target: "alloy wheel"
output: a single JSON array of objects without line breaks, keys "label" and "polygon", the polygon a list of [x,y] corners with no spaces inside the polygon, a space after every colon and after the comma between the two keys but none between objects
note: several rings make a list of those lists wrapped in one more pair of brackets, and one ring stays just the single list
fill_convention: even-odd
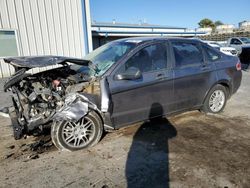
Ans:
[{"label": "alloy wheel", "polygon": [[209,107],[212,112],[219,112],[223,107],[225,103],[225,93],[221,90],[215,90],[211,95],[209,101]]},{"label": "alloy wheel", "polygon": [[62,137],[64,141],[64,143],[71,147],[75,148],[79,148],[83,147],[87,145],[93,140],[95,133],[95,129],[94,122],[86,116],[82,118],[77,122],[72,122],[68,121],[63,125],[62,130]]}]

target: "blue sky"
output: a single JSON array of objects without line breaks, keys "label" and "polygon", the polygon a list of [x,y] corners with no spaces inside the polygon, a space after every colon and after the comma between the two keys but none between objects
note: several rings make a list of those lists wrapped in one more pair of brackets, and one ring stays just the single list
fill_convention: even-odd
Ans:
[{"label": "blue sky", "polygon": [[96,20],[98,22],[111,22],[114,18],[118,22],[135,23],[139,23],[139,20],[144,20],[144,19],[148,22],[146,23],[174,26],[186,27],[190,28],[194,28],[198,27],[198,22],[203,18],[209,18],[213,20],[213,21],[220,20],[224,23],[233,24],[238,24],[238,22],[245,20],[250,20],[250,0],[90,0],[91,14],[92,20]]}]

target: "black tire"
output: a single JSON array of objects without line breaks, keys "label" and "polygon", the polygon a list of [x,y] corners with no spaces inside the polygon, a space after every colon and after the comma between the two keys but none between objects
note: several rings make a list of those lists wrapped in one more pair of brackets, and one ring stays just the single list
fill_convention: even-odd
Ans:
[{"label": "black tire", "polygon": [[[227,88],[224,87],[224,86],[217,84],[219,85],[216,85],[211,89],[207,95],[202,108],[202,111],[206,113],[212,113],[216,114],[222,112],[224,110],[228,97],[228,92]],[[225,98],[224,101],[223,105],[220,105],[219,110],[216,110],[215,112],[214,107],[213,109],[210,103],[209,105],[209,102],[212,96],[216,91],[218,91],[222,92]]]},{"label": "black tire", "polygon": [[[76,134],[71,132],[69,133],[65,133],[65,127],[67,127],[70,123],[70,127],[72,122],[64,121],[58,122],[60,121],[54,122],[53,123],[51,129],[51,137],[54,144],[59,150],[72,151],[74,151],[87,148],[93,146],[99,142],[103,133],[103,124],[101,119],[99,115],[94,111],[90,111],[87,115],[80,119],[79,121],[87,121],[91,122],[91,126],[93,133],[89,138],[90,138],[88,143],[84,144],[84,139],[80,139],[78,138],[75,140],[79,141],[77,139],[82,140],[80,141],[82,145],[78,147],[74,146],[73,147],[71,143],[66,143],[67,138],[65,138],[65,134],[71,134],[69,135]],[[80,125],[73,124],[76,126],[72,129],[78,128],[79,129]]]}]

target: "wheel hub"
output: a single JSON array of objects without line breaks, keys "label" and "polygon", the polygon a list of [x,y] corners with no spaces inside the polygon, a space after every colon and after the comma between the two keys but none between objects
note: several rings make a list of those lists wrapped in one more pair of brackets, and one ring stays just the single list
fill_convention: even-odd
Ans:
[{"label": "wheel hub", "polygon": [[209,100],[209,106],[212,112],[217,112],[221,110],[224,105],[225,101],[225,95],[223,91],[221,90],[215,90],[212,94]]},{"label": "wheel hub", "polygon": [[63,125],[62,137],[65,143],[71,147],[80,148],[78,147],[83,147],[90,143],[92,140],[94,136],[95,129],[94,124],[89,118],[85,117],[76,122],[77,123],[71,122],[66,122],[64,126]]}]

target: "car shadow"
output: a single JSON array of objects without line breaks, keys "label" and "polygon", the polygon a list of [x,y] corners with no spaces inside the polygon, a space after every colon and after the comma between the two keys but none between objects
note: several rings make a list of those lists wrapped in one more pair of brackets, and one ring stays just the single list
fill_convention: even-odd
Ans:
[{"label": "car shadow", "polygon": [[[135,134],[133,138],[132,144],[129,151],[126,163],[125,171],[126,175],[127,185],[128,188],[135,187],[162,187],[166,188],[169,187],[169,145],[168,140],[177,136],[177,132],[174,126],[165,118],[158,118],[142,124]],[[155,102],[151,107],[149,118],[153,117],[156,111],[161,112],[163,111],[161,105]]]}]

